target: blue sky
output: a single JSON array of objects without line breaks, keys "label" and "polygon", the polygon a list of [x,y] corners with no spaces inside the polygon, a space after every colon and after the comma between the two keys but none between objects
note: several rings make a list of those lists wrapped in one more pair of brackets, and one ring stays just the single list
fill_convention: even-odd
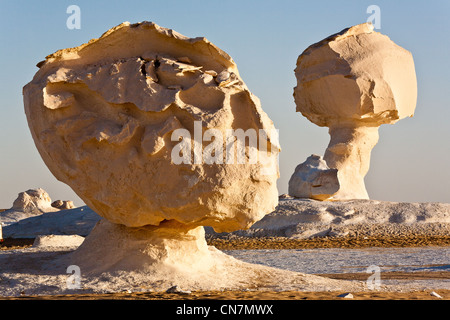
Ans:
[{"label": "blue sky", "polygon": [[[415,116],[401,121],[394,125],[385,125],[380,128],[380,139],[372,154],[371,168],[365,179],[370,198],[379,200],[421,202],[450,202],[450,110],[448,94],[450,90],[450,1],[378,1],[349,0],[345,1],[253,1],[249,0],[207,1],[64,1],[60,0],[24,1],[0,0],[0,71],[0,208],[9,208],[19,192],[32,188],[43,187],[53,199],[74,200],[77,205],[83,204],[70,188],[55,179],[41,159],[33,143],[23,110],[22,87],[31,80],[37,69],[36,64],[49,54],[63,48],[77,46],[99,36],[108,29],[124,21],[137,22],[147,20],[177,31],[189,37],[203,36],[232,56],[238,66],[241,76],[251,91],[260,98],[263,107],[280,131],[281,143],[279,193],[286,193],[288,181],[296,166],[313,153],[323,155],[329,141],[327,128],[319,128],[296,112],[292,93],[296,83],[294,70],[297,57],[309,45],[350,26],[365,22],[371,14],[366,12],[369,5],[378,5],[381,11],[381,29],[375,30],[387,35],[396,43],[412,52],[415,61],[419,92]],[[81,8],[81,29],[69,30],[65,24],[69,16],[65,11],[73,3]]]}]

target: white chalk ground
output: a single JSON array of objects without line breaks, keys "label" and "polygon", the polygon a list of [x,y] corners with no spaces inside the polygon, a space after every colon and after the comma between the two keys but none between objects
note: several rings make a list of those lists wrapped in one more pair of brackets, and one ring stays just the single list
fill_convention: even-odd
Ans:
[{"label": "white chalk ground", "polygon": [[[280,199],[276,210],[266,216],[247,230],[239,230],[226,235],[226,237],[233,236],[256,237],[272,236],[305,239],[313,237],[338,237],[350,235],[380,236],[384,237],[397,236],[422,236],[427,235],[440,236],[450,234],[450,203],[404,203],[372,200],[322,201],[288,198]],[[210,228],[206,228],[209,234],[214,234]]]},{"label": "white chalk ground", "polygon": [[[210,246],[211,255],[218,263],[213,266],[215,272],[205,271],[194,274],[170,267],[166,268],[143,266],[141,270],[107,272],[97,275],[83,274],[83,270],[79,269],[79,288],[74,288],[77,271],[69,262],[71,253],[79,246],[73,244],[80,240],[75,236],[58,236],[58,239],[40,240],[38,245],[25,249],[0,251],[0,296],[41,295],[77,294],[97,293],[164,291],[175,285],[184,290],[265,290],[280,291],[287,290],[310,291],[362,291],[366,290],[364,283],[360,281],[346,281],[324,278],[306,274],[254,264],[246,263],[225,254]],[[73,246],[65,246],[68,242]]]},{"label": "white chalk ground", "polygon": [[[51,237],[38,238],[32,248],[17,250],[0,251],[0,296],[43,295],[79,293],[165,290],[176,283],[164,281],[166,275],[158,275],[160,280],[143,273],[126,272],[90,277],[81,273],[81,289],[69,289],[67,282],[76,275],[66,270],[70,266],[62,259],[75,250],[85,238],[79,236],[89,234],[100,217],[87,207],[29,216],[9,210],[0,215],[0,219],[4,224],[3,237],[22,238],[33,238],[39,235],[60,235]],[[371,265],[379,266],[383,290],[450,289],[449,280],[432,281],[428,280],[406,281],[383,280],[383,272],[394,271],[449,270],[450,260],[450,249],[446,247],[429,247],[423,248],[323,249],[295,250],[239,250],[226,252],[230,258],[226,258],[216,249],[213,253],[224,263],[222,272],[230,266],[237,266],[234,276],[241,272],[266,274],[278,281],[259,289],[270,290],[300,290],[311,291],[342,290],[352,291],[368,289],[365,282],[341,281],[312,276],[308,274],[352,272],[363,272]],[[448,234],[450,217],[450,204],[409,204],[368,201],[353,201],[333,203],[286,199],[281,201],[277,211],[268,215],[249,230],[235,233],[241,236],[285,236],[295,238],[305,238],[318,235],[339,236],[354,232],[364,232],[368,235],[425,234]],[[238,261],[245,261],[262,267],[255,267]]]},{"label": "white chalk ground", "polygon": [[[337,237],[357,234],[371,236],[446,235],[450,234],[450,203],[403,203],[369,200],[356,200],[328,202],[300,199],[287,198],[279,200],[279,204],[275,211],[267,215],[247,230],[240,230],[225,234],[225,236],[262,237],[272,236],[302,239],[325,236],[332,237]],[[101,218],[90,207],[84,206],[78,208],[44,213],[40,215],[34,215],[16,211],[11,209],[0,213],[0,221],[3,225],[3,238],[33,238],[37,235],[69,235],[76,234],[86,236]],[[219,236],[210,227],[206,227],[205,232],[210,235]]]},{"label": "white chalk ground", "polygon": [[[380,248],[358,249],[319,249],[297,250],[243,250],[225,251],[230,257],[261,266],[273,267],[277,269],[254,269],[258,272],[263,271],[278,279],[278,284],[259,288],[249,288],[253,290],[275,290],[334,291],[338,290],[355,291],[369,290],[365,281],[341,281],[307,275],[317,273],[367,272],[367,266],[374,265],[380,267],[381,291],[397,291],[450,289],[450,280],[417,280],[413,281],[399,280],[383,280],[383,272],[392,271],[426,271],[449,270],[450,247],[427,247],[425,248]],[[136,272],[115,273],[96,276],[84,275],[80,269],[80,288],[71,288],[75,275],[74,269],[68,269],[69,265],[64,258],[77,248],[84,238],[79,236],[50,236],[37,238],[33,247],[25,249],[0,251],[0,296],[45,295],[120,292],[162,291],[176,284],[172,282],[156,281],[148,274]],[[215,289],[211,288],[203,287],[204,290]],[[248,272],[255,271],[249,267]],[[181,288],[191,290],[196,288]],[[374,273],[368,273],[368,277]]]}]

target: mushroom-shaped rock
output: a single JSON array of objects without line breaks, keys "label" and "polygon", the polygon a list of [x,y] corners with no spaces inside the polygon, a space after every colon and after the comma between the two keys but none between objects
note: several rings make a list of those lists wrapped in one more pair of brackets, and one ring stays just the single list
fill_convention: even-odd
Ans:
[{"label": "mushroom-shaped rock", "polygon": [[[108,31],[99,38],[78,47],[58,51],[39,64],[39,70],[31,82],[24,87],[24,104],[28,122],[35,143],[45,163],[57,178],[71,187],[89,207],[111,222],[99,224],[76,254],[82,263],[84,253],[94,250],[104,251],[109,240],[112,246],[118,245],[113,238],[105,239],[106,230],[121,230],[123,235],[133,228],[147,228],[154,236],[149,236],[145,245],[156,256],[165,242],[164,237],[182,242],[192,240],[192,234],[200,235],[198,239],[206,247],[202,226],[211,226],[219,232],[248,228],[266,214],[274,210],[278,202],[276,182],[278,176],[277,157],[279,150],[278,141],[273,123],[262,109],[258,98],[251,93],[241,79],[236,65],[230,56],[204,38],[190,38],[150,22],[136,24],[124,23]],[[171,260],[174,265],[190,252],[182,252]],[[93,250],[96,237],[105,245]],[[106,269],[110,266],[105,263],[94,270]],[[166,232],[158,232],[159,225]]]},{"label": "mushroom-shaped rock", "polygon": [[298,165],[295,170],[289,181],[289,187],[288,191],[289,195],[298,198],[308,198],[318,200],[326,200],[332,197],[339,189],[340,185],[337,176],[337,169],[330,169],[320,155],[312,155],[303,163]]},{"label": "mushroom-shaped rock", "polygon": [[417,98],[417,86],[415,70],[412,54],[408,51],[397,45],[386,36],[374,31],[371,23],[364,23],[344,30],[308,47],[299,57],[295,71],[297,82],[294,92],[296,110],[316,125],[329,127],[331,139],[323,158],[330,168],[338,169],[340,188],[332,199],[369,199],[363,179],[369,169],[371,151],[378,141],[378,127],[383,124],[393,124],[404,117],[413,117]]},{"label": "mushroom-shaped rock", "polygon": [[[272,122],[261,108],[259,99],[250,92],[240,77],[236,66],[230,56],[204,38],[190,38],[148,22],[136,24],[124,23],[108,31],[100,38],[78,47],[59,51],[47,57],[32,81],[24,87],[25,110],[34,141],[46,164],[57,178],[72,187],[88,206],[110,221],[132,227],[156,225],[165,220],[174,220],[193,226],[209,225],[220,231],[229,231],[249,227],[276,207],[277,201],[276,181],[278,170],[265,175],[265,166],[274,165],[279,146],[270,133],[275,130]],[[269,161],[245,161],[241,164],[227,157],[230,145],[236,149],[239,142],[235,134],[234,146],[225,138],[229,130],[241,130],[265,131]],[[257,145],[245,145],[246,158],[253,154],[262,155],[265,151]],[[236,158],[240,152],[231,150]]]},{"label": "mushroom-shaped rock", "polygon": [[52,208],[53,207],[62,210],[72,209],[75,208],[73,201],[67,200],[57,200],[51,203]]}]

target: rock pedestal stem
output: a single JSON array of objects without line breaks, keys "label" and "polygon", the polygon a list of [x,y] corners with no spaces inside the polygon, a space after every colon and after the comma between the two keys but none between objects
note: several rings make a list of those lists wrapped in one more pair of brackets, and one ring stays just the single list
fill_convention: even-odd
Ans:
[{"label": "rock pedestal stem", "polygon": [[370,166],[371,151],[378,141],[379,136],[378,131],[378,127],[365,127],[348,125],[348,126],[329,127],[329,133],[331,138],[328,147],[325,152],[324,159],[329,167],[338,170],[338,179],[341,187],[337,193],[333,195],[333,199],[337,200],[344,199],[370,199],[365,187],[364,178],[368,171]]}]

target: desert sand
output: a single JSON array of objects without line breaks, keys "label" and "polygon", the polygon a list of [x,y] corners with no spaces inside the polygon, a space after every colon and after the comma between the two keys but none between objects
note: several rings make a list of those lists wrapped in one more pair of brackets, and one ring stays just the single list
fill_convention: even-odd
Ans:
[{"label": "desert sand", "polygon": [[[340,291],[257,291],[226,290],[222,291],[193,291],[188,294],[184,293],[150,292],[146,291],[138,292],[103,293],[91,294],[44,295],[23,295],[19,297],[0,297],[0,300],[128,300],[351,300],[339,296],[348,292]],[[375,247],[383,248],[402,247],[418,247],[437,246],[442,247],[450,245],[450,236],[437,237],[367,238],[368,237],[354,238],[349,237],[336,239],[328,238],[322,238],[295,240],[280,237],[247,239],[242,238],[233,240],[219,239],[208,239],[208,244],[223,250],[256,249],[297,249],[330,248],[346,248],[351,249]],[[371,291],[351,292],[353,296],[352,300],[450,300],[450,290],[442,289],[430,290],[381,291],[375,290]],[[383,272],[383,279],[414,280],[450,280],[450,271],[419,272]],[[33,246],[34,238],[26,239],[5,239],[0,246],[0,250],[11,250],[27,248]],[[367,273],[342,273],[340,274],[315,274],[324,277],[342,280],[367,280]],[[441,298],[434,296],[432,292],[437,293]]]},{"label": "desert sand", "polygon": [[[181,294],[160,292],[150,293],[146,292],[138,293],[91,294],[79,295],[39,296],[25,296],[17,298],[0,298],[0,300],[19,299],[23,299],[44,300],[48,299],[53,300],[71,300],[75,299],[80,300],[159,300],[349,300],[338,296],[347,292],[302,292],[296,291],[274,292],[269,291],[265,292],[253,291],[203,291],[201,292],[193,292],[189,294]],[[414,291],[412,292],[358,292],[352,293],[354,300],[440,300],[431,294],[432,291]],[[443,297],[443,300],[450,300],[450,290],[435,290],[436,293]]]},{"label": "desert sand", "polygon": [[[328,202],[296,200],[282,196],[276,211],[268,215],[250,229],[229,233],[206,232],[206,243],[220,250],[301,249],[343,248],[347,249],[378,248],[425,248],[429,247],[446,248],[450,245],[450,237],[448,233],[447,204],[406,204],[374,201],[370,200],[339,202]],[[75,234],[87,235],[100,218],[88,207],[71,209],[34,215],[22,219],[22,212],[4,211],[11,220],[20,219],[3,228],[7,237],[0,245],[0,250],[18,250],[32,247],[38,234]],[[316,300],[345,299],[340,297],[341,291],[295,291],[289,290],[265,291],[253,291],[244,290],[202,291],[192,290],[191,294],[176,294],[163,291],[142,291],[107,293],[98,293],[39,295],[24,294],[12,297],[4,297],[0,299],[104,299],[108,300],[115,299],[126,300],[130,299],[167,300],[195,299],[270,300],[286,300],[305,299]],[[352,291],[353,299],[406,300],[442,300],[430,294],[433,290],[445,300],[450,298],[449,291],[445,287],[436,289],[393,291]],[[414,280],[425,280],[448,281],[450,274],[444,267],[441,271],[383,272],[383,279]],[[365,281],[367,273],[349,272],[351,273],[313,274],[332,279]],[[332,222],[328,221],[327,214],[333,217]],[[398,213],[399,212],[409,213],[407,217]],[[316,235],[310,234],[310,230],[315,230]],[[371,219],[379,222],[369,223]]]}]

